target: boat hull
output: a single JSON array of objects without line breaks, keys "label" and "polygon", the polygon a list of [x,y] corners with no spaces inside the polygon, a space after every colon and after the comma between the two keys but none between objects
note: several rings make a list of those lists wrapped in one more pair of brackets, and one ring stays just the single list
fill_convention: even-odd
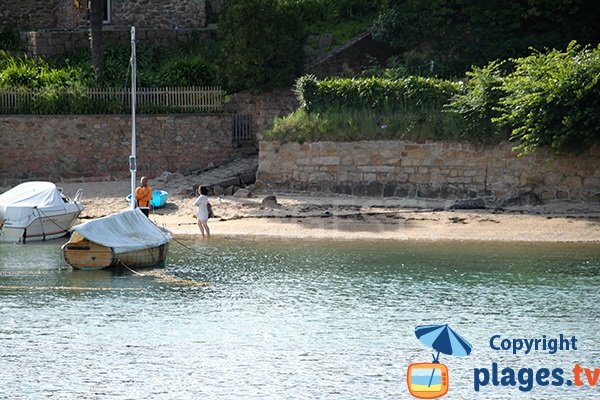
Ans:
[{"label": "boat hull", "polygon": [[123,266],[132,268],[165,267],[169,243],[167,243],[159,246],[135,251],[118,254],[115,254],[115,261],[113,266]]},{"label": "boat hull", "polygon": [[22,226],[14,225],[7,221],[3,224],[0,230],[0,242],[18,242],[39,241],[55,239],[66,236],[69,230],[80,213],[79,208],[75,211],[53,215],[47,212],[41,217],[31,220],[27,226]]},{"label": "boat hull", "polygon": [[64,244],[62,248],[65,261],[74,268],[85,270],[96,270],[114,267],[141,268],[158,267],[164,267],[166,261],[169,243],[154,247],[139,250],[116,254],[112,248],[100,245],[74,234],[70,241]]}]

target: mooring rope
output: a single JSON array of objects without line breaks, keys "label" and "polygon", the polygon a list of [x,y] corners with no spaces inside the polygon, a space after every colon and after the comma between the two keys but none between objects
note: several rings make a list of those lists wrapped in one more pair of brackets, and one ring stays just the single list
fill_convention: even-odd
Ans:
[{"label": "mooring rope", "polygon": [[188,246],[180,241],[172,237],[172,240],[180,245],[185,248],[196,253],[201,255],[205,255],[205,253],[197,250],[193,248]]},{"label": "mooring rope", "polygon": [[162,281],[169,283],[185,285],[194,286],[207,286],[211,283],[204,281],[193,281],[195,280],[177,278],[177,277],[164,274],[150,273],[141,273],[136,271],[122,262],[121,260],[118,260],[119,264],[128,270],[135,274],[139,276],[151,277],[160,279]]},{"label": "mooring rope", "polygon": [[121,266],[122,266],[131,272],[137,275],[142,276],[147,276],[134,270],[125,264],[119,259],[118,261]]}]

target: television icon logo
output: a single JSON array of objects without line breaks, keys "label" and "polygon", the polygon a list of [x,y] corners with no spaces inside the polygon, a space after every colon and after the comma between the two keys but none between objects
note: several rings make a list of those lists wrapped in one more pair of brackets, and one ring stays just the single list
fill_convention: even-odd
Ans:
[{"label": "television icon logo", "polygon": [[414,363],[409,366],[407,373],[407,383],[410,394],[416,398],[425,399],[430,399],[442,397],[448,392],[449,386],[449,376],[447,366],[439,362],[440,353],[453,356],[465,356],[471,353],[472,347],[468,342],[446,324],[442,325],[420,325],[415,328],[415,335],[422,343],[436,351],[438,355],[433,355],[433,361],[429,363]]},{"label": "television icon logo", "polygon": [[425,399],[431,399],[444,396],[448,392],[449,380],[448,369],[446,365],[438,363],[414,363],[409,366],[407,374],[407,383],[410,394],[416,398]]}]

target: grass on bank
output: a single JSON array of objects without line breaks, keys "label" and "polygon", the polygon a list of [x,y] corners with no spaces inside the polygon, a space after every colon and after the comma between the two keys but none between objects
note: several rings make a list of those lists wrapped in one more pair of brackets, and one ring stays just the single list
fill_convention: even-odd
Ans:
[{"label": "grass on bank", "polygon": [[493,61],[483,68],[473,67],[462,82],[433,78],[411,77],[398,79],[368,78],[319,80],[309,75],[297,79],[295,89],[301,110],[277,121],[266,137],[273,140],[290,141],[396,139],[464,140],[482,143],[496,143],[510,139],[517,145],[513,148],[523,154],[531,153],[541,148],[547,148],[556,153],[580,153],[600,143],[600,46],[582,46],[573,41],[563,50],[532,51],[529,56],[501,61]]},{"label": "grass on bank", "polygon": [[480,143],[497,143],[508,137],[490,134],[475,134],[467,128],[465,119],[457,113],[434,108],[418,111],[411,110],[397,111],[374,111],[370,109],[337,110],[314,113],[310,113],[301,108],[286,116],[276,118],[272,128],[265,132],[263,136],[265,140],[275,140],[285,142],[347,141],[370,140],[441,140],[458,141],[462,140]]}]

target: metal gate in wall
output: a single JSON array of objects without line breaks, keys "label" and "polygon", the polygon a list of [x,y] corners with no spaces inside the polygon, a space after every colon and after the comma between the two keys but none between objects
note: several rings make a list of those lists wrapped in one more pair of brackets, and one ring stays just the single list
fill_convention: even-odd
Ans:
[{"label": "metal gate in wall", "polygon": [[232,115],[232,143],[235,145],[253,143],[257,140],[256,139],[253,127],[253,118],[251,114],[239,114],[237,113]]}]

